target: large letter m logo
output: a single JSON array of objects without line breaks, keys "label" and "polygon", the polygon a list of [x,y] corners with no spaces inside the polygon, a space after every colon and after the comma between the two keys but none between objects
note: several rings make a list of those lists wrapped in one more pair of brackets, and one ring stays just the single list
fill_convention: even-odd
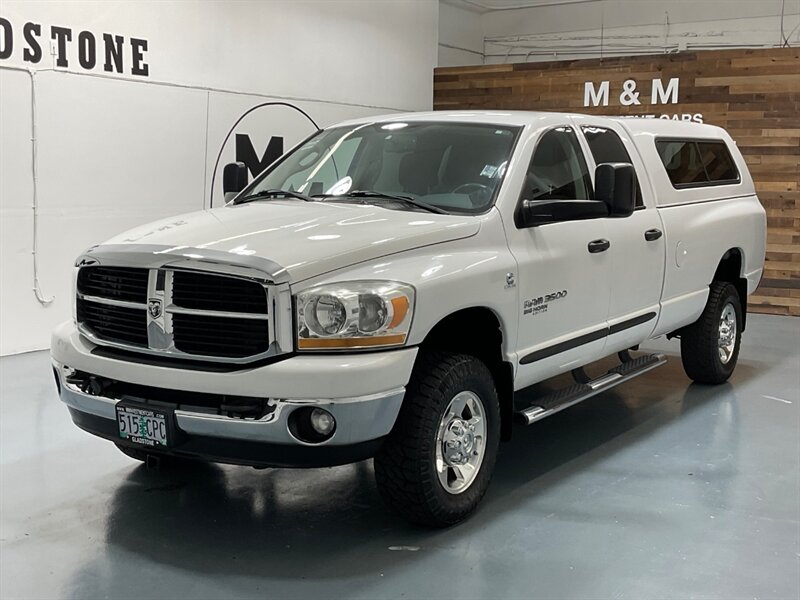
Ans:
[{"label": "large letter m logo", "polygon": [[254,177],[258,175],[268,166],[283,154],[284,150],[284,138],[276,136],[271,137],[266,148],[260,160],[248,135],[246,134],[236,134],[236,161],[241,162],[245,164],[250,174]]},{"label": "large letter m logo", "polygon": [[609,102],[609,81],[603,81],[601,82],[598,90],[595,89],[593,82],[589,81],[584,83],[584,107],[593,106],[608,106]]}]

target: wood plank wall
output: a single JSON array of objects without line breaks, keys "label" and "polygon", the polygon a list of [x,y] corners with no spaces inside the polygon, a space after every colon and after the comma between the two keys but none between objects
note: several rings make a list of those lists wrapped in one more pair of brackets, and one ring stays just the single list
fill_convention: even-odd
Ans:
[{"label": "wood plank wall", "polygon": [[[800,51],[796,48],[712,51],[670,55],[438,68],[434,71],[434,108],[438,110],[457,109],[506,109],[563,111],[611,115],[702,115],[704,122],[725,127],[737,142],[748,164],[768,217],[768,242],[765,273],[759,288],[750,301],[753,312],[800,315]],[[651,80],[660,78],[666,88],[670,79],[679,77],[678,104],[651,104]],[[584,107],[584,84],[590,80],[597,89],[602,81],[609,81],[609,106]],[[620,103],[623,81],[635,79],[641,105],[624,106]]]}]

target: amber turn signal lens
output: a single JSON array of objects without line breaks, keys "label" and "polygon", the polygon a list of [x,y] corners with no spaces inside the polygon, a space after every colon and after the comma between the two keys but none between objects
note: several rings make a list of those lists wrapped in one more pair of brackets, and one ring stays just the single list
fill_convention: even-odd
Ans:
[{"label": "amber turn signal lens", "polygon": [[335,338],[302,338],[298,340],[298,348],[303,350],[353,348],[398,345],[404,343],[407,334],[395,334],[369,337]]},{"label": "amber turn signal lens", "polygon": [[393,317],[388,326],[389,329],[394,329],[404,320],[409,308],[409,302],[407,298],[403,296],[391,299],[391,303],[393,308]]}]

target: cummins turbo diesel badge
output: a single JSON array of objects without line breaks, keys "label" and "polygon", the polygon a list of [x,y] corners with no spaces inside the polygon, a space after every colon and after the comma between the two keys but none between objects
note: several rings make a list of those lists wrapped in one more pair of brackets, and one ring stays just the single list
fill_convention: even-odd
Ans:
[{"label": "cummins turbo diesel badge", "polygon": [[547,312],[549,304],[554,301],[562,299],[567,296],[567,290],[564,290],[552,293],[532,299],[524,300],[523,305],[523,315],[533,314],[534,315]]}]

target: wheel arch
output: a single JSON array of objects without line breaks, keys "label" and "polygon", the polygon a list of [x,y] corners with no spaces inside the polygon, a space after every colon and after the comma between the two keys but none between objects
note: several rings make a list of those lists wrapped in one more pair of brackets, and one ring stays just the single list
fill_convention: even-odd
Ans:
[{"label": "wheel arch", "polygon": [[513,417],[514,373],[513,364],[505,360],[503,352],[504,332],[502,321],[495,311],[485,306],[475,306],[457,310],[441,318],[429,331],[420,345],[420,349],[426,349],[473,355],[486,364],[494,379],[500,403],[501,421],[501,440],[510,440]]},{"label": "wheel arch", "polygon": [[728,248],[721,258],[718,264],[711,282],[716,281],[724,281],[732,284],[736,287],[739,297],[742,309],[742,331],[744,331],[746,325],[747,305],[747,280],[744,276],[745,255],[743,249],[739,247]]}]

